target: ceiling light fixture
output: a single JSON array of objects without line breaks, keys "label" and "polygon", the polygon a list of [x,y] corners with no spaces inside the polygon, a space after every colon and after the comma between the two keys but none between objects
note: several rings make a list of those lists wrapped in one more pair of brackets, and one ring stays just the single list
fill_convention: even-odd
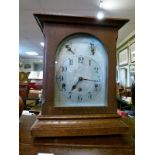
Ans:
[{"label": "ceiling light fixture", "polygon": [[124,5],[123,7],[124,3],[119,3],[115,0],[99,0],[99,6],[101,9],[108,10],[115,10],[113,9],[117,10],[115,9],[120,9],[124,7]]},{"label": "ceiling light fixture", "polygon": [[104,18],[104,14],[103,11],[99,11],[97,14],[97,16],[96,16],[98,20],[102,20]]},{"label": "ceiling light fixture", "polygon": [[99,0],[99,7],[102,8],[103,8],[103,0]]},{"label": "ceiling light fixture", "polygon": [[29,51],[31,52],[26,52],[26,54],[36,56],[38,55],[38,53],[34,51]]},{"label": "ceiling light fixture", "polygon": [[44,46],[44,42],[40,42],[40,44],[43,48]]}]

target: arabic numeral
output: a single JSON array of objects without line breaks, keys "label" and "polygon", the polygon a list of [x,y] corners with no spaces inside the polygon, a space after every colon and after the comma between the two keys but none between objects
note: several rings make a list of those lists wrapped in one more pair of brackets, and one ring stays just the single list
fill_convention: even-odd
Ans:
[{"label": "arabic numeral", "polygon": [[100,91],[101,89],[101,84],[95,84],[94,87],[95,87],[95,91]]},{"label": "arabic numeral", "polygon": [[95,72],[98,73],[99,72],[99,68],[98,67],[94,67]]},{"label": "arabic numeral", "polygon": [[63,72],[67,71],[67,67],[63,66],[61,66],[61,68],[62,72]]},{"label": "arabic numeral", "polygon": [[83,57],[78,57],[78,63],[83,63],[84,59]]},{"label": "arabic numeral", "polygon": [[69,65],[73,65],[73,59],[69,59]]},{"label": "arabic numeral", "polygon": [[91,66],[91,60],[89,60],[89,66]]},{"label": "arabic numeral", "polygon": [[92,93],[90,92],[88,92],[88,98],[91,99],[92,99]]},{"label": "arabic numeral", "polygon": [[100,76],[97,76],[97,81],[95,82],[101,82],[101,80]]},{"label": "arabic numeral", "polygon": [[71,99],[72,95],[72,92],[69,92],[68,95],[68,99]]},{"label": "arabic numeral", "polygon": [[82,101],[83,97],[82,99],[82,95],[79,95],[78,97],[78,101]]},{"label": "arabic numeral", "polygon": [[66,91],[66,84],[64,82],[62,85],[62,90]]},{"label": "arabic numeral", "polygon": [[57,76],[57,78],[60,82],[63,81],[64,77],[62,75],[58,75],[60,76]]}]

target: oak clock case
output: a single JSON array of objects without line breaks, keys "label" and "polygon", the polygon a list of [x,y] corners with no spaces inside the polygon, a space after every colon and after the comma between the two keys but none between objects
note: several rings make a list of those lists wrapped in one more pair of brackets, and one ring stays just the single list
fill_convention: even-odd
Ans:
[{"label": "oak clock case", "polygon": [[36,14],[34,16],[44,35],[45,41],[43,84],[43,96],[41,113],[38,115],[36,120],[31,129],[31,133],[33,137],[53,137],[76,136],[86,136],[120,134],[126,133],[128,129],[127,125],[123,123],[117,113],[115,88],[116,58],[116,43],[118,35],[118,29],[122,27],[129,20],[125,19],[106,19],[99,21],[92,17],[62,16],[58,15]]},{"label": "oak clock case", "polygon": [[55,107],[83,107],[87,106],[88,107],[93,106],[91,107],[107,106],[107,82],[108,60],[107,53],[103,45],[98,39],[93,36],[86,34],[73,34],[69,36],[62,40],[56,52],[55,71],[55,99],[54,103]]}]

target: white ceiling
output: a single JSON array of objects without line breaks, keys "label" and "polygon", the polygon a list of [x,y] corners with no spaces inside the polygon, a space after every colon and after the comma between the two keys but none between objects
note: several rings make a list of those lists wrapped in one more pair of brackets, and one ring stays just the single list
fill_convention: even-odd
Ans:
[{"label": "white ceiling", "polygon": [[[39,43],[43,41],[43,37],[42,33],[33,16],[33,13],[46,13],[67,14],[83,16],[94,16],[94,18],[99,10],[100,10],[99,5],[99,0],[19,0],[19,53],[21,58],[42,58],[43,54],[43,47],[41,47]],[[131,20],[129,22],[119,30],[118,42],[116,43],[119,43],[129,34],[135,29],[135,0],[103,0],[104,6],[105,17],[127,18]],[[25,52],[27,51],[35,51],[40,55],[38,56],[28,56]]]}]

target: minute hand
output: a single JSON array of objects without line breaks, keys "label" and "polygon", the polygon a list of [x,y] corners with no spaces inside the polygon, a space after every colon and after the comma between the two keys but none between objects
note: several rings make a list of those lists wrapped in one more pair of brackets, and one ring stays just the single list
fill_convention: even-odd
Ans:
[{"label": "minute hand", "polygon": [[95,82],[97,82],[97,80],[93,80],[84,78],[82,80],[90,81]]}]

